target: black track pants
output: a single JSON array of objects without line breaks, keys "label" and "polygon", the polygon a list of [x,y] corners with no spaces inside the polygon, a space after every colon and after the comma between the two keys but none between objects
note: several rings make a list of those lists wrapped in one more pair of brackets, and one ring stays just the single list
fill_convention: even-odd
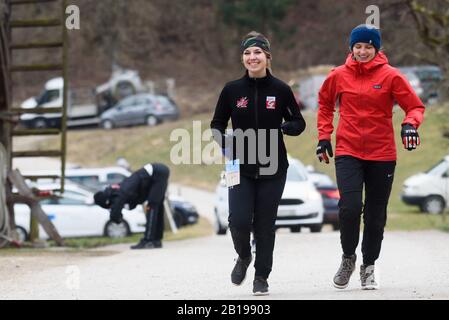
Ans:
[{"label": "black track pants", "polygon": [[284,189],[286,178],[285,174],[273,179],[252,179],[241,175],[241,183],[229,189],[229,225],[235,249],[238,254],[241,258],[246,258],[251,255],[250,234],[252,230],[257,244],[256,246],[255,275],[268,278],[272,268],[275,237],[275,224],[279,203]]},{"label": "black track pants", "polygon": [[[344,255],[351,255],[355,253],[359,240],[361,216],[363,210],[364,229],[362,245],[363,263],[367,265],[373,265],[379,256],[387,217],[387,206],[392,186],[396,162],[394,161],[373,161],[363,160],[350,156],[338,156],[335,161],[336,165],[336,170],[337,182],[341,197],[339,203],[339,212],[341,240]],[[362,202],[362,196],[363,188],[365,188],[365,203]]]},{"label": "black track pants", "polygon": [[163,238],[164,224],[164,203],[168,182],[170,172],[168,167],[162,164],[153,164],[153,173],[152,180],[153,182],[150,189],[148,197],[148,204],[151,208],[147,214],[147,221],[145,235],[146,239],[151,241],[160,240]]}]

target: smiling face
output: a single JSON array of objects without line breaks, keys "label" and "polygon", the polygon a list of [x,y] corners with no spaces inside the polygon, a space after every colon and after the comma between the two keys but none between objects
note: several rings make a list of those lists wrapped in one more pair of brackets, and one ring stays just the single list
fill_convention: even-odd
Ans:
[{"label": "smiling face", "polygon": [[261,48],[257,47],[251,47],[246,49],[245,49],[242,56],[242,60],[245,67],[248,71],[250,77],[254,78],[258,78],[265,77],[267,73],[266,71],[268,63],[268,59],[266,54]]},{"label": "smiling face", "polygon": [[376,50],[374,46],[370,44],[366,43],[359,42],[354,45],[352,50],[355,60],[359,62],[364,63],[371,61],[375,56],[376,54]]}]

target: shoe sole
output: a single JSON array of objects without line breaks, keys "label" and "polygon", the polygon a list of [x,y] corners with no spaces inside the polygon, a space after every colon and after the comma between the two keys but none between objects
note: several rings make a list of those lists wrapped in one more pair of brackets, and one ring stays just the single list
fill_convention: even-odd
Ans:
[{"label": "shoe sole", "polygon": [[269,292],[255,292],[254,291],[253,296],[265,296],[269,295]]},{"label": "shoe sole", "polygon": [[336,288],[341,290],[342,289],[346,289],[348,287],[349,283],[348,283],[345,285],[339,285],[334,282],[333,281],[333,286]]},{"label": "shoe sole", "polygon": [[379,288],[379,286],[377,285],[368,285],[363,287],[362,286],[362,290],[378,290]]}]

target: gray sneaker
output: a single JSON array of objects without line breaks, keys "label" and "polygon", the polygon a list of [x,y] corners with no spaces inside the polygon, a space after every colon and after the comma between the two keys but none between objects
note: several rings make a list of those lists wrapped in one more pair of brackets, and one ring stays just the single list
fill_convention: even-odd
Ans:
[{"label": "gray sneaker", "polygon": [[374,290],[379,289],[379,284],[378,280],[375,279],[375,276],[374,265],[361,265],[360,270],[360,278],[361,282],[362,290]]},{"label": "gray sneaker", "polygon": [[350,278],[355,269],[356,256],[355,254],[349,257],[342,256],[342,261],[339,269],[334,277],[333,282],[334,287],[340,289],[344,289],[348,286]]}]

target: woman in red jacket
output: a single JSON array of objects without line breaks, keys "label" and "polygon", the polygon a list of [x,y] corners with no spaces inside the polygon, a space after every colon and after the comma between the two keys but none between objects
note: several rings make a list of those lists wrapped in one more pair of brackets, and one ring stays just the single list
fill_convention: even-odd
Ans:
[{"label": "woman in red jacket", "polygon": [[[381,51],[381,37],[379,29],[368,25],[361,25],[352,30],[350,37],[350,52],[345,64],[332,70],[319,91],[318,127],[319,139],[317,154],[319,160],[328,163],[333,154],[331,143],[335,105],[339,104],[339,122],[336,134],[336,176],[341,198],[339,204],[341,242],[343,253],[341,265],[333,280],[334,287],[341,289],[345,289],[355,268],[356,255],[355,253],[359,240],[361,214],[363,210],[364,228],[362,246],[363,262],[360,271],[362,289],[378,289],[379,283],[374,274],[374,265],[380,253],[387,216],[386,211],[392,185],[396,161],[396,151],[392,121],[392,111],[395,100],[406,114],[402,124],[401,136],[405,148],[410,151],[416,148],[420,143],[417,129],[423,120],[424,108],[423,103],[415,93],[406,79],[399,71],[389,65],[386,55]],[[363,187],[365,187],[365,203],[362,202]]]}]

